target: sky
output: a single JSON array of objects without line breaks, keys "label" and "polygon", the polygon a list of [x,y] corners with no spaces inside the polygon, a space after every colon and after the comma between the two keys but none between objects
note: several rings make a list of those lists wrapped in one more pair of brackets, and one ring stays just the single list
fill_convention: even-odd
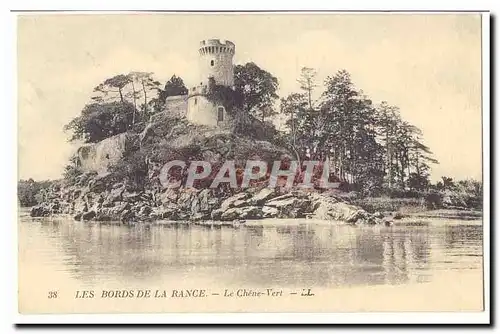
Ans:
[{"label": "sky", "polygon": [[278,94],[284,96],[299,89],[297,79],[303,66],[316,68],[319,82],[343,68],[349,72],[355,85],[376,103],[385,101],[400,108],[402,117],[422,130],[425,144],[429,146],[441,164],[432,166],[431,177],[434,181],[445,175],[458,179],[481,177],[481,23],[479,14],[264,14],[193,14],[141,13],[137,14],[75,15],[27,15],[18,17],[18,173],[19,178],[37,180],[59,178],[76,145],[68,142],[69,134],[63,132],[63,126],[80,113],[92,94],[93,88],[105,79],[117,74],[138,71],[152,72],[163,83],[174,74],[182,77],[188,86],[197,82],[197,51],[200,40],[215,38],[232,41],[236,44],[235,65],[252,61],[278,78],[280,87]]}]

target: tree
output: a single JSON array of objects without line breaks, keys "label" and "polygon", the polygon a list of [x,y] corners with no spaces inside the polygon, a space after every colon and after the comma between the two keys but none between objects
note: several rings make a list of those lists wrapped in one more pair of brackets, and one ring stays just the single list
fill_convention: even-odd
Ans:
[{"label": "tree", "polygon": [[[135,95],[135,87],[134,83],[137,83],[142,91],[143,103],[141,107],[142,115],[143,117],[148,114],[148,109],[151,104],[149,99],[150,93],[156,92],[157,95],[162,91],[160,88],[160,82],[153,79],[153,73],[147,72],[131,72],[129,75],[132,81],[133,87],[134,97]],[[135,99],[134,101],[134,106],[136,106]]]},{"label": "tree", "polygon": [[301,130],[303,128],[300,123],[304,118],[306,112],[307,106],[307,102],[304,94],[297,93],[293,93],[285,98],[281,98],[280,108],[280,112],[284,114],[288,117],[286,124],[290,132],[289,137],[288,143],[291,149],[293,150],[300,165],[301,157],[301,152],[303,156],[304,146],[299,144],[299,138],[301,138],[303,133]]},{"label": "tree", "polygon": [[317,86],[315,79],[317,75],[317,72],[313,68],[303,67],[302,66],[300,78],[297,81],[299,82],[300,86],[301,89],[306,92],[308,99],[309,109],[313,109],[312,97],[312,93],[313,91]]},{"label": "tree", "polygon": [[72,131],[72,136],[69,141],[81,140],[87,143],[94,143],[115,135],[126,131],[133,123],[135,108],[130,102],[113,102],[109,103],[95,103],[87,104],[82,111],[80,116],[76,117],[63,127],[65,131]]},{"label": "tree", "polygon": [[280,97],[276,94],[278,87],[278,80],[270,73],[262,69],[254,63],[252,62],[243,65],[236,65],[234,68],[234,79],[235,91],[242,97],[243,103],[242,101],[243,110],[262,121],[263,122],[267,119],[276,114],[274,107],[274,102]]},{"label": "tree", "polygon": [[[124,90],[126,86],[132,82],[130,76],[122,74],[120,74],[106,80],[94,88],[94,92],[98,93],[100,94],[92,98],[96,101],[101,102],[116,101],[116,97],[119,97],[119,101],[122,103],[126,103]],[[115,94],[118,93],[118,95]]]},{"label": "tree", "polygon": [[430,168],[429,164],[436,164],[439,162],[432,157],[432,153],[428,147],[422,143],[422,133],[419,128],[405,121],[401,118],[399,108],[390,105],[386,102],[382,102],[377,109],[377,124],[379,137],[383,147],[385,156],[384,163],[384,168],[386,175],[386,182],[389,188],[397,187],[401,190],[408,188],[415,190],[425,190],[430,186],[429,175]]},{"label": "tree", "polygon": [[165,85],[164,89],[160,91],[160,99],[163,103],[165,102],[167,97],[171,96],[186,95],[188,94],[188,90],[184,84],[182,78],[178,77],[174,74]]},{"label": "tree", "polygon": [[54,184],[54,181],[35,181],[31,178],[27,180],[18,180],[18,197],[20,205],[23,207],[33,206],[42,203],[46,199],[45,196],[46,191]]}]

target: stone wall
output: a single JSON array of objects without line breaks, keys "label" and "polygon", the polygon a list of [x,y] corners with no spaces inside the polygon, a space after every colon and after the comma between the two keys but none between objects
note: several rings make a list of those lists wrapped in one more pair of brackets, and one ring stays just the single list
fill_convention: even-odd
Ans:
[{"label": "stone wall", "polygon": [[[187,113],[186,117],[188,121],[194,124],[211,126],[212,127],[224,127],[230,124],[232,119],[223,106],[216,105],[209,101],[205,96],[201,95],[191,95],[188,100],[188,106]],[[222,121],[220,121],[219,114],[219,108],[223,108],[222,109]]]},{"label": "stone wall", "polygon": [[166,98],[164,110],[171,114],[173,116],[185,117],[186,115],[188,106],[187,95],[180,95],[176,96],[170,96]]},{"label": "stone wall", "polygon": [[106,139],[94,144],[88,144],[84,145],[77,150],[77,165],[85,172],[96,172],[99,174],[104,174],[109,171],[109,167],[116,163],[120,160],[127,149],[131,144],[135,136],[127,133],[122,133]]}]

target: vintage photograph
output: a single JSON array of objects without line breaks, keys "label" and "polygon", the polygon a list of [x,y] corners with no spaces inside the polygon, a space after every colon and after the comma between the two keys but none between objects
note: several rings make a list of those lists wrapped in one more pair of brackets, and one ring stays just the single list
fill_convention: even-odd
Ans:
[{"label": "vintage photograph", "polygon": [[21,314],[46,314],[260,312],[477,312],[485,311],[485,276],[483,212],[483,170],[482,115],[490,110],[482,110],[482,15],[478,13],[300,13],[232,12],[56,13],[17,14],[18,214],[18,309]]}]

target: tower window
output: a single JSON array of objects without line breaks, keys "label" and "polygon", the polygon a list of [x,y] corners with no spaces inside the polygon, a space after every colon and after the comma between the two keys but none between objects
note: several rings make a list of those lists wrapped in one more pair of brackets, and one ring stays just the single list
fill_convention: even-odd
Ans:
[{"label": "tower window", "polygon": [[197,105],[197,98],[195,98],[194,101],[194,105]]},{"label": "tower window", "polygon": [[211,60],[210,65],[213,66],[214,66],[214,60]]},{"label": "tower window", "polygon": [[224,121],[224,107],[223,108],[222,106],[218,107],[217,119],[219,123],[220,122]]}]

